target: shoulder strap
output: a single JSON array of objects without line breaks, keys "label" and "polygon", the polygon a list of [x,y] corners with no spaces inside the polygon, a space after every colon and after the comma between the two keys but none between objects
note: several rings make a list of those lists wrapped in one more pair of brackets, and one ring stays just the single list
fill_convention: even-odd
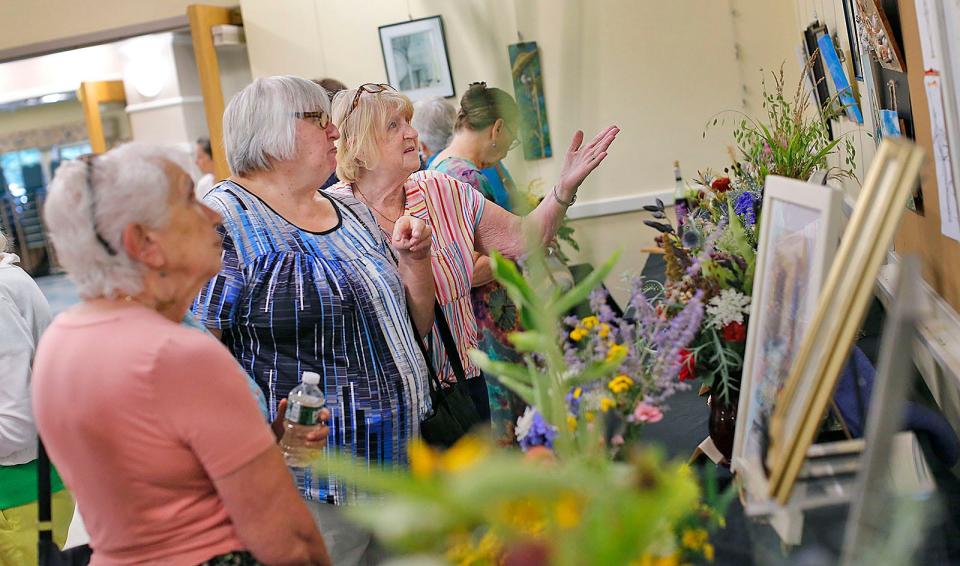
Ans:
[{"label": "shoulder strap", "polygon": [[51,494],[50,461],[44,447],[42,440],[38,437],[37,487],[38,491],[38,523],[39,537],[40,541],[52,541],[51,504]]},{"label": "shoulder strap", "polygon": [[460,356],[459,350],[454,339],[447,320],[439,302],[435,302],[434,306],[436,325],[448,359],[455,376],[458,382],[465,382],[467,378]]}]

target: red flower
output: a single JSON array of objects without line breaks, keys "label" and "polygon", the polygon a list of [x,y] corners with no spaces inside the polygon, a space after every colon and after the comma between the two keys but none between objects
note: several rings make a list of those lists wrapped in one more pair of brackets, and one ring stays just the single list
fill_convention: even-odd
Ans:
[{"label": "red flower", "polygon": [[746,326],[741,322],[732,322],[723,327],[722,332],[724,340],[731,342],[743,342],[746,338]]},{"label": "red flower", "polygon": [[695,379],[695,356],[685,348],[681,348],[679,351],[679,356],[681,365],[678,377],[680,381],[686,381]]},{"label": "red flower", "polygon": [[711,183],[711,188],[718,193],[724,193],[730,189],[731,181],[729,177],[719,177]]}]

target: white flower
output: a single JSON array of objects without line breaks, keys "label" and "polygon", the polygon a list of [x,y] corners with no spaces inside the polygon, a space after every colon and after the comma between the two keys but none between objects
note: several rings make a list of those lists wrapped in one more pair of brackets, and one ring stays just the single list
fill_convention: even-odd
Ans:
[{"label": "white flower", "polygon": [[722,328],[733,322],[742,323],[744,314],[749,312],[751,298],[734,289],[726,289],[721,291],[720,295],[716,296],[710,300],[706,309],[707,315],[711,318],[710,325],[716,328]]},{"label": "white flower", "polygon": [[525,410],[522,416],[518,418],[515,430],[515,435],[518,441],[524,439],[528,434],[533,423],[536,410],[528,406]]}]

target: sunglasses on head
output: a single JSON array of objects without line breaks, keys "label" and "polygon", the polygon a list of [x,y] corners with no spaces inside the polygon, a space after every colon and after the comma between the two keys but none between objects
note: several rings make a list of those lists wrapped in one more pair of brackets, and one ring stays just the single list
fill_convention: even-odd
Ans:
[{"label": "sunglasses on head", "polygon": [[358,107],[362,94],[366,93],[373,94],[377,94],[388,90],[396,92],[395,88],[388,84],[380,83],[367,83],[358,87],[350,108],[347,113],[344,119],[348,118],[353,111]]}]

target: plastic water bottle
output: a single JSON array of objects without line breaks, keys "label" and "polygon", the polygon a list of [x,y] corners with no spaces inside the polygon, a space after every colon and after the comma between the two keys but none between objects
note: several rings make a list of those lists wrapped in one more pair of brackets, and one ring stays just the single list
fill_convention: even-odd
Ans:
[{"label": "plastic water bottle", "polygon": [[289,467],[300,468],[307,467],[320,457],[321,451],[317,449],[311,449],[306,446],[306,436],[320,420],[320,413],[325,405],[325,398],[319,387],[320,376],[313,372],[304,372],[302,376],[302,383],[290,392],[284,418],[284,434],[279,445],[286,463]]}]

